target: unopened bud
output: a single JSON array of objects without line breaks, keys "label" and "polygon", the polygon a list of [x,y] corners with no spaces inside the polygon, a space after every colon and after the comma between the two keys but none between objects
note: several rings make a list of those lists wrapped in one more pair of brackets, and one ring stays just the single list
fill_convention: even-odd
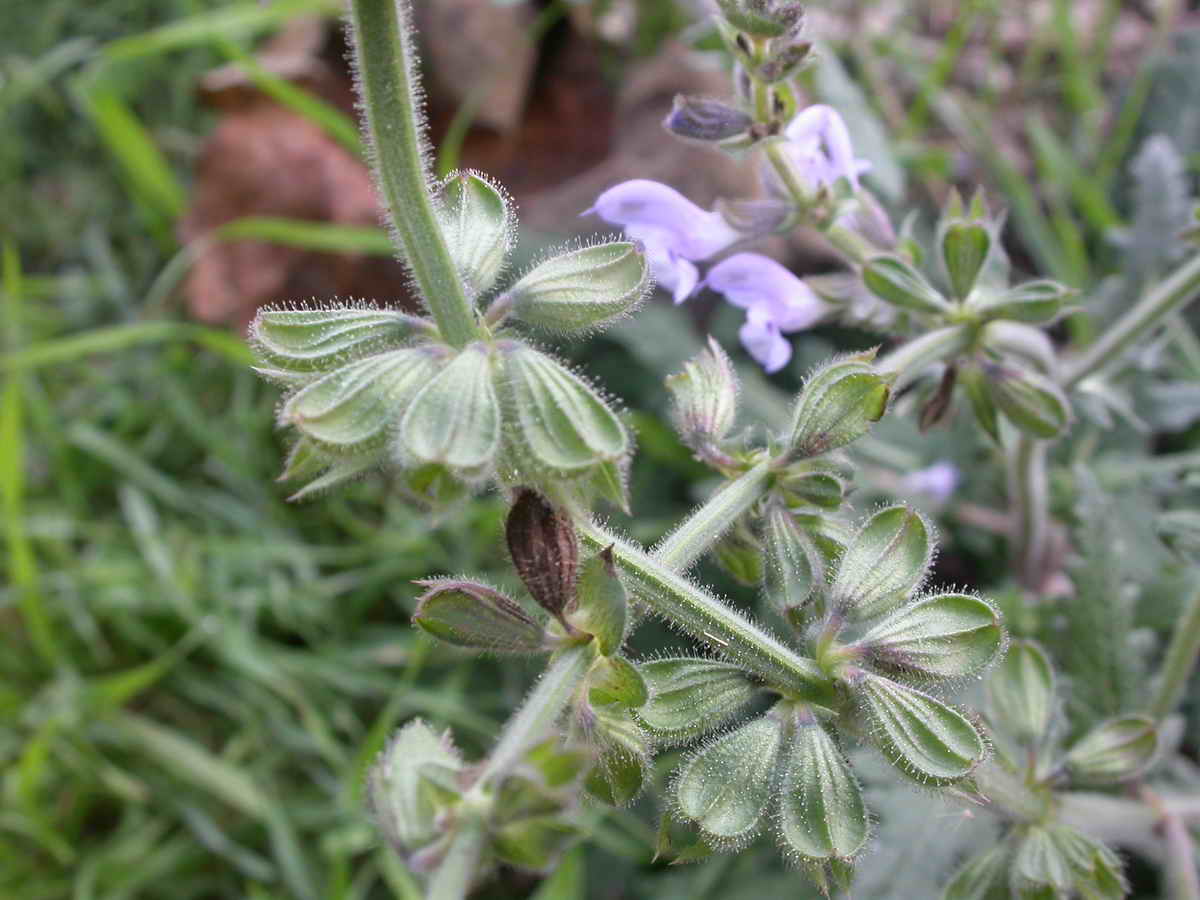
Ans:
[{"label": "unopened bud", "polygon": [[722,101],[708,98],[675,95],[672,109],[662,123],[668,132],[685,139],[704,142],[721,142],[746,134],[753,121],[752,117],[743,111]]},{"label": "unopened bud", "polygon": [[361,307],[348,307],[324,309],[287,309],[264,307],[259,310],[249,329],[250,340],[256,353],[266,368],[292,373],[319,373],[339,367],[352,360],[400,342],[428,323],[396,310]]},{"label": "unopened bud", "polygon": [[863,281],[869,290],[879,298],[900,308],[933,315],[943,315],[952,311],[952,307],[924,276],[905,260],[895,256],[877,256],[865,263],[862,272]]},{"label": "unopened bud", "polygon": [[813,44],[809,41],[799,41],[785,47],[774,53],[757,68],[758,79],[764,83],[773,84],[793,78],[813,61]]},{"label": "unopened bud", "polygon": [[533,326],[555,334],[574,335],[595,331],[633,312],[651,291],[653,283],[644,248],[636,242],[614,241],[569,251],[543,261],[523,276],[507,293],[514,317]]},{"label": "unopened bud", "polygon": [[672,398],[672,420],[681,438],[687,446],[701,453],[715,446],[730,433],[735,421],[738,405],[739,382],[729,357],[711,336],[706,349],[684,364],[684,372],[666,378],[666,386]]},{"label": "unopened bud", "polygon": [[578,545],[574,527],[567,513],[551,504],[537,492],[523,488],[518,491],[506,521],[506,540],[515,568],[533,599],[545,610],[560,619],[574,605],[578,573]]},{"label": "unopened bud", "polygon": [[954,294],[960,300],[964,300],[973,290],[991,249],[993,239],[988,229],[981,223],[960,221],[946,225],[940,236],[940,246],[943,262]]},{"label": "unopened bud", "polygon": [[802,711],[797,716],[792,740],[781,756],[783,775],[779,828],[784,844],[802,857],[810,860],[851,859],[864,847],[869,834],[869,822],[860,787],[844,756],[830,736],[810,712]]},{"label": "unopened bud", "polygon": [[434,189],[434,198],[447,247],[469,294],[475,296],[484,293],[493,285],[503,269],[516,234],[516,220],[511,201],[505,192],[480,172],[453,172]]},{"label": "unopened bud", "polygon": [[885,413],[890,396],[890,378],[876,372],[871,363],[874,357],[874,350],[828,362],[812,374],[805,383],[798,398],[793,416],[790,444],[795,456],[805,458],[819,455],[853,442],[867,432]]},{"label": "unopened bud", "polygon": [[1084,736],[1066,753],[1065,764],[1072,777],[1091,783],[1110,783],[1125,780],[1142,772],[1154,759],[1157,749],[1157,730],[1153,720],[1145,716],[1129,715],[1103,723]]},{"label": "unopened bud", "polygon": [[771,38],[796,33],[803,27],[804,12],[802,4],[789,0],[716,0],[723,19],[734,28],[750,36]]},{"label": "unopened bud", "polygon": [[465,478],[477,477],[491,466],[500,447],[501,415],[493,383],[492,366],[488,347],[482,343],[473,343],[462,349],[413,399],[400,424],[400,438],[408,456],[417,463],[434,463],[443,465]]},{"label": "unopened bud", "polygon": [[1055,708],[1054,672],[1049,660],[1041,647],[1031,641],[1014,641],[1004,658],[991,673],[987,683],[990,716],[996,726],[1002,729],[1023,745],[1031,746],[1041,741],[1050,727]]},{"label": "unopened bud", "polygon": [[406,856],[430,844],[439,836],[438,821],[445,804],[442,792],[425,777],[427,765],[455,771],[462,769],[462,762],[447,733],[439,736],[422,720],[414,720],[398,731],[379,755],[368,777],[370,805],[381,829],[397,852]]},{"label": "unopened bud", "polygon": [[499,592],[485,585],[467,581],[449,579],[416,581],[429,590],[419,599],[413,620],[422,630],[443,641],[457,646],[501,653],[533,654],[547,650],[547,637],[543,629],[516,603]]},{"label": "unopened bud", "polygon": [[707,659],[673,658],[644,663],[639,667],[649,690],[649,700],[637,712],[638,717],[660,741],[673,744],[684,743],[716,730],[734,718],[756,695],[758,688],[739,666]]},{"label": "unopened bud", "polygon": [[714,839],[727,844],[741,844],[753,837],[763,823],[772,797],[773,777],[782,742],[782,722],[767,714],[702,746],[681,769],[674,785],[678,810]]}]

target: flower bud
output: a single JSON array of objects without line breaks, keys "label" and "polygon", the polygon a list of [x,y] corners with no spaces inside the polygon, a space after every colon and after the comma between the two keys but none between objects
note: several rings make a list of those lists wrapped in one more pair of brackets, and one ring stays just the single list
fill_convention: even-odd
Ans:
[{"label": "flower bud", "polygon": [[556,618],[563,619],[564,613],[574,607],[578,572],[578,545],[574,527],[567,513],[551,504],[535,490],[519,489],[506,521],[506,540],[515,569],[536,603]]},{"label": "flower bud", "polygon": [[603,656],[612,656],[619,651],[624,641],[628,624],[628,605],[626,592],[613,561],[611,545],[585,562],[580,573],[576,595],[576,607],[570,616],[570,623],[579,630],[594,636],[597,649]]},{"label": "flower bud", "polygon": [[594,706],[605,706],[613,704],[633,709],[637,709],[645,704],[648,698],[648,688],[638,669],[621,656],[598,658],[589,674],[587,683],[589,702]]},{"label": "flower bud", "polygon": [[281,425],[293,425],[303,434],[319,443],[324,452],[334,454],[358,454],[382,446],[395,428],[395,421],[419,390],[433,378],[444,363],[445,350],[437,344],[380,353],[352,362],[324,375],[288,397],[280,408],[279,421]]},{"label": "flower bud", "polygon": [[993,240],[989,231],[982,223],[959,221],[945,226],[940,236],[940,247],[943,261],[954,295],[960,300],[966,299],[973,289],[990,251]]},{"label": "flower bud", "polygon": [[684,364],[684,372],[666,378],[666,386],[672,398],[672,420],[683,442],[694,450],[701,453],[715,446],[729,434],[735,422],[738,404],[739,382],[729,358],[716,341],[710,336],[705,350]]},{"label": "flower bud", "polygon": [[987,683],[990,717],[996,726],[1024,745],[1032,745],[1041,741],[1048,731],[1055,709],[1054,672],[1044,651],[1035,643],[1023,640],[1013,642],[1004,658],[991,673]]},{"label": "flower bud", "polygon": [[868,520],[854,538],[842,556],[830,591],[834,604],[854,620],[865,621],[876,618],[903,604],[924,579],[932,559],[933,550],[932,529],[921,513],[898,504],[879,511]]},{"label": "flower bud", "polygon": [[796,34],[803,26],[804,13],[801,4],[785,0],[716,0],[721,16],[734,28],[753,37],[779,37],[789,33]]},{"label": "flower bud", "polygon": [[542,627],[512,600],[486,585],[460,580],[422,580],[415,583],[429,589],[419,600],[413,620],[422,630],[443,641],[457,646],[500,653],[534,654],[548,650],[547,637]]},{"label": "flower bud", "polygon": [[835,858],[847,860],[855,856],[865,844],[869,833],[869,822],[859,785],[849,765],[835,743],[811,712],[803,711],[797,717],[794,736],[782,755],[783,776],[779,828],[784,847],[807,859],[820,860]]},{"label": "flower bud", "polygon": [[413,399],[401,422],[400,435],[404,450],[416,463],[439,463],[467,478],[476,476],[490,467],[499,449],[501,424],[500,410],[492,380],[492,367],[488,348],[483,343],[473,343],[462,349]]},{"label": "flower bud", "polygon": [[439,836],[438,815],[448,806],[444,790],[426,776],[431,766],[454,772],[462,770],[462,762],[447,733],[439,737],[424,721],[417,719],[407,724],[394,735],[378,757],[368,776],[370,806],[380,828],[398,853],[405,856],[433,842]]},{"label": "flower bud", "polygon": [[598,759],[585,781],[585,787],[591,796],[611,806],[624,806],[631,802],[642,792],[649,763],[649,746],[645,736],[626,707],[618,704],[595,707],[591,710],[591,740],[599,749]]},{"label": "flower bud", "polygon": [[1117,856],[1103,844],[1069,826],[1056,824],[1030,827],[1016,850],[1010,875],[1010,885],[1023,896],[1027,894],[1062,896],[1079,896],[1117,899],[1127,895],[1127,887],[1120,871],[1120,862]]},{"label": "flower bud", "polygon": [[872,424],[880,419],[886,410],[890,395],[890,379],[877,373],[870,364],[875,351],[829,361],[813,373],[806,382],[798,398],[793,416],[790,443],[794,455],[803,458],[817,456],[855,441],[869,430]]},{"label": "flower bud", "polygon": [[982,737],[969,720],[957,711],[929,695],[885,678],[860,671],[848,681],[851,689],[859,700],[862,711],[871,726],[868,737],[897,769],[917,781],[939,785],[952,783],[969,775],[985,756],[986,746]]},{"label": "flower bud", "polygon": [[596,331],[633,312],[652,290],[653,282],[644,247],[638,242],[612,241],[565,252],[540,263],[527,273],[507,292],[514,316],[525,323],[555,334],[574,335]]},{"label": "flower bud", "polygon": [[1015,426],[1034,437],[1049,439],[1059,436],[1066,428],[1071,418],[1069,402],[1059,386],[1041,375],[1008,363],[995,363],[985,360],[981,366],[991,396],[997,407]]},{"label": "flower bud", "polygon": [[673,658],[644,663],[639,667],[649,690],[649,699],[637,712],[638,717],[659,740],[671,744],[682,744],[722,727],[744,709],[757,692],[757,687],[739,666],[707,659]]},{"label": "flower bud", "polygon": [[1036,370],[1053,378],[1058,366],[1058,356],[1053,342],[1043,330],[1028,324],[1006,319],[994,319],[986,323],[980,334],[979,342],[984,351],[995,357],[1013,356],[1030,365]]},{"label": "flower bud", "polygon": [[817,591],[825,584],[824,560],[805,532],[797,526],[787,509],[774,505],[767,513],[763,537],[764,583],[767,599],[782,618],[795,626],[802,625],[804,609]]},{"label": "flower bud", "polygon": [[772,199],[734,200],[721,198],[717,200],[714,209],[733,229],[748,236],[757,236],[776,233],[787,229],[788,223],[794,220],[796,213],[795,205],[786,201]]},{"label": "flower bud", "polygon": [[259,310],[249,329],[250,339],[257,355],[267,367],[290,373],[318,373],[342,366],[348,361],[398,343],[408,337],[419,327],[429,324],[397,310],[361,306],[323,309],[285,309],[264,307]]},{"label": "flower bud", "polygon": [[1153,762],[1157,749],[1157,730],[1153,719],[1138,715],[1128,715],[1102,723],[1078,741],[1066,754],[1065,765],[1072,776],[1088,783],[1110,783],[1127,779],[1140,773]]},{"label": "flower bud", "polygon": [[736,846],[748,841],[759,829],[771,800],[774,771],[782,740],[782,723],[768,714],[709,742],[699,749],[680,770],[673,787],[679,812],[696,823],[709,837],[719,843]]},{"label": "flower bud", "polygon": [[790,44],[773,53],[757,67],[756,74],[759,81],[769,84],[776,84],[793,78],[813,61],[813,44],[809,41],[799,41]]},{"label": "flower bud", "polygon": [[501,383],[507,409],[514,422],[512,439],[518,451],[523,472],[536,477],[548,472],[554,477],[567,478],[585,475],[603,464],[622,462],[630,451],[629,437],[617,416],[588,385],[568,370],[544,354],[517,342],[506,342],[500,346],[504,356],[506,376]]},{"label": "flower bud", "polygon": [[911,265],[898,256],[876,256],[864,264],[862,272],[863,281],[869,290],[879,298],[898,307],[926,314],[943,315],[952,311],[952,307],[938,291]]},{"label": "flower bud", "polygon": [[510,198],[500,187],[477,171],[453,172],[434,188],[434,197],[447,247],[470,296],[477,296],[487,291],[495,282],[502,271],[516,234],[516,219]]},{"label": "flower bud", "polygon": [[960,594],[943,594],[924,598],[897,611],[866,633],[857,643],[871,665],[900,676],[908,675],[931,679],[959,678],[980,672],[995,660],[1004,646],[1004,633],[998,612],[981,598]]},{"label": "flower bud", "polygon": [[667,131],[681,138],[704,142],[720,142],[743,135],[751,126],[753,119],[745,112],[722,101],[708,98],[675,95],[672,109],[662,124]]},{"label": "flower bud", "polygon": [[979,306],[980,312],[989,319],[1001,319],[1038,324],[1046,324],[1054,321],[1063,311],[1066,301],[1078,293],[1053,280],[1035,280],[1020,285],[1002,294],[986,298]]}]

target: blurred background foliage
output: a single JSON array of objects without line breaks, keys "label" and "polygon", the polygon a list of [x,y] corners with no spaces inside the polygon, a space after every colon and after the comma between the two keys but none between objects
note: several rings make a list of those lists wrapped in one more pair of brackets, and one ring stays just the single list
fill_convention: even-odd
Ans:
[{"label": "blurred background foliage", "polygon": [[[397,498],[382,475],[300,506],[274,480],[285,450],[271,423],[278,391],[253,377],[239,331],[258,302],[365,295],[382,303],[406,303],[404,283],[374,218],[332,0],[39,0],[0,7],[0,191],[3,301],[0,412],[0,636],[0,896],[19,898],[418,898],[417,882],[381,847],[365,810],[361,774],[394,726],[415,714],[452,729],[468,751],[481,752],[536,673],[519,663],[478,660],[432,646],[408,625],[417,576],[470,572],[504,581],[498,498],[481,497],[431,520]],[[1058,336],[1082,341],[1174,260],[1191,208],[1165,202],[1189,194],[1200,155],[1200,27],[1185,3],[1047,0],[828,2],[809,4],[823,62],[807,76],[812,97],[840,106],[875,167],[874,186],[893,209],[914,204],[928,215],[950,186],[983,183],[1008,203],[1016,267],[1083,288],[1092,317],[1073,317]],[[680,150],[657,126],[674,92],[725,81],[701,2],[430,0],[421,11],[439,170],[468,164],[497,174],[515,194],[531,236],[520,250],[529,259],[550,240],[592,228],[575,217],[604,186],[637,175],[670,181],[701,202],[745,188],[748,174],[719,156]],[[1154,536],[1161,506],[1194,504],[1200,407],[1200,343],[1180,326],[1130,387],[1143,428],[1086,426],[1055,467],[1056,515],[1076,528],[1073,600],[1019,611],[1013,630],[1043,637],[1081,687],[1071,696],[1086,722],[1121,709],[1143,670],[1122,642],[1133,632],[1148,655],[1171,621],[1184,569]],[[639,434],[632,536],[652,542],[705,493],[704,472],[664,424],[662,377],[695,351],[709,328],[732,348],[737,316],[704,298],[679,311],[660,301],[597,342],[560,348],[624,402]],[[765,847],[679,869],[654,860],[654,795],[632,810],[593,813],[593,839],[544,882],[511,872],[489,889],[493,897],[802,897],[806,884]],[[903,473],[949,458],[966,473],[960,496],[946,508],[938,579],[1012,596],[1003,540],[985,526],[1004,504],[1003,473],[964,420],[926,436],[892,415],[861,457],[860,507],[897,490]],[[861,866],[859,897],[928,897],[964,847],[988,837],[979,818],[880,777],[872,784],[880,847]],[[771,382],[743,364],[747,404],[764,422],[776,417],[806,369],[835,349],[871,345],[872,336],[828,329],[799,337],[794,365]],[[764,247],[808,273],[829,265],[825,249],[796,238]],[[757,601],[709,565],[701,574],[739,602]],[[645,653],[678,643],[653,624],[636,641]],[[1125,450],[1165,453],[1149,470],[1129,462]],[[1147,897],[1158,889],[1151,868],[1134,868]]]}]

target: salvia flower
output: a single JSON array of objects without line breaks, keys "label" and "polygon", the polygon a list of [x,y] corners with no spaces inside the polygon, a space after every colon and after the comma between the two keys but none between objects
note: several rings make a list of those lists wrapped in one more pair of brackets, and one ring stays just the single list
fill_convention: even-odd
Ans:
[{"label": "salvia flower", "polygon": [[779,370],[791,359],[792,347],[782,335],[809,328],[834,309],[822,301],[804,282],[779,263],[761,254],[744,252],[732,255],[711,268],[704,281],[705,285],[724,296],[728,302],[747,311],[747,318],[738,335],[747,350],[770,374]]},{"label": "salvia flower", "polygon": [[802,110],[785,129],[789,153],[804,176],[817,187],[831,187],[840,179],[846,179],[856,191],[859,186],[859,176],[870,170],[870,163],[855,156],[849,132],[843,119],[834,108],[822,103]]},{"label": "salvia flower", "polygon": [[595,213],[607,222],[622,227],[626,235],[642,244],[656,281],[672,293],[676,303],[683,302],[693,293],[699,282],[699,274],[694,262],[706,259],[733,244],[741,236],[716,212],[703,210],[671,187],[651,180],[635,179],[614,186],[600,195],[595,204],[583,214]]}]

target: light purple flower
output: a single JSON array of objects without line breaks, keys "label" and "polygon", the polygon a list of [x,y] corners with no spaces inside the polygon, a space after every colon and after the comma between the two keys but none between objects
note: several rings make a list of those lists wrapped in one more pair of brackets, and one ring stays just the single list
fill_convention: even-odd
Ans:
[{"label": "light purple flower", "polygon": [[848,130],[840,114],[832,107],[822,104],[805,107],[784,130],[788,141],[787,149],[804,177],[817,185],[831,187],[841,178],[845,178],[856,191],[859,186],[859,176],[870,169],[870,162],[856,159]]},{"label": "light purple flower", "polygon": [[707,258],[729,246],[741,237],[718,213],[703,210],[669,186],[646,179],[635,179],[617,185],[605,191],[585,214],[596,213],[608,223],[622,227],[627,236],[644,244],[656,281],[672,293],[676,303],[682,302],[693,293],[699,281],[697,269],[692,263]]},{"label": "light purple flower", "polygon": [[747,351],[769,372],[777,371],[787,364],[792,354],[792,347],[782,334],[808,329],[834,309],[820,299],[803,281],[773,259],[757,253],[745,252],[732,255],[712,267],[705,278],[705,285],[724,296],[732,304],[747,310],[747,320],[738,334]]},{"label": "light purple flower", "polygon": [[958,468],[949,461],[942,460],[922,469],[910,473],[902,479],[902,488],[907,493],[925,495],[939,503],[945,503],[951,496],[959,484],[961,476]]}]

